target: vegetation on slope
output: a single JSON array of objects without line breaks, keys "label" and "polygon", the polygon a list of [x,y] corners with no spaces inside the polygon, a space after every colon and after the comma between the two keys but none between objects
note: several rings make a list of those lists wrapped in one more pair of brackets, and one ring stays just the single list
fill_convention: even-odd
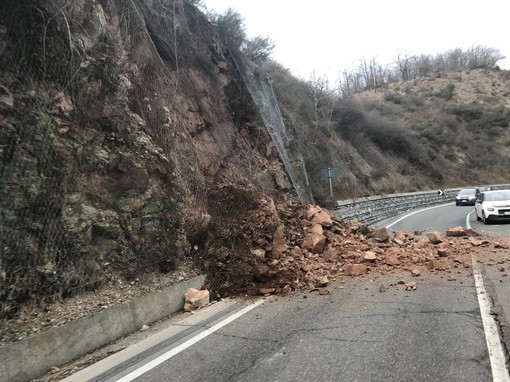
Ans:
[{"label": "vegetation on slope", "polygon": [[296,144],[300,144],[313,184],[314,195],[322,204],[329,200],[328,184],[320,180],[320,168],[339,167],[342,175],[334,184],[334,200],[373,194],[403,192],[486,183],[508,182],[506,164],[509,158],[510,72],[498,68],[456,69],[430,74],[410,80],[388,83],[378,88],[347,95],[331,90],[324,78],[312,78],[308,81],[297,79],[276,62],[268,62],[263,69],[272,76],[274,85],[293,133]]}]

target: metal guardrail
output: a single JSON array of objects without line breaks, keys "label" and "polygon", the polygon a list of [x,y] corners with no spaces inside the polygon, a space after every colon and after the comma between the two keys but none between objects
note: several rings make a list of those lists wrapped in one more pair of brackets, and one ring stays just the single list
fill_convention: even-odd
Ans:
[{"label": "metal guardrail", "polygon": [[[443,204],[449,202],[453,202],[460,188],[444,189],[444,195],[439,195],[438,191],[432,191],[408,193],[374,196],[341,201],[338,201],[335,210],[335,214],[340,218],[344,220],[356,220],[366,224],[372,224],[376,222],[417,208]],[[492,189],[501,189],[510,188],[510,184],[491,185]]]}]

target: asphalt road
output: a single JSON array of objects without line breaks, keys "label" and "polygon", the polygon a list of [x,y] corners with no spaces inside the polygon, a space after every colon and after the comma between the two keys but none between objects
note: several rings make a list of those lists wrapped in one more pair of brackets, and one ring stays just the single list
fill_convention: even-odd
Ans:
[{"label": "asphalt road", "polygon": [[376,223],[375,226],[380,227],[387,227],[393,231],[405,231],[412,232],[417,230],[421,231],[436,230],[443,232],[451,227],[458,226],[466,226],[466,220],[468,220],[471,228],[480,233],[492,236],[510,236],[510,222],[497,222],[486,225],[480,221],[476,221],[476,217],[473,206],[457,206],[453,203],[449,203],[443,205],[431,207],[426,209],[413,211],[396,216]]},{"label": "asphalt road", "polygon": [[[398,276],[368,276],[335,284],[330,296],[320,296],[315,293],[297,294],[287,298],[273,298],[258,301],[256,306],[247,301],[229,300],[198,311],[194,314],[185,314],[168,323],[168,327],[142,344],[138,344],[75,375],[67,381],[251,381],[507,381],[508,374],[494,374],[473,276],[469,271],[461,270],[452,282],[438,274],[428,274],[418,279],[417,291],[405,291],[402,285],[397,284]],[[452,226],[465,225],[466,216],[471,208],[451,205],[428,210],[408,216],[392,225],[391,230],[444,230]],[[499,274],[489,268],[488,276],[493,278],[488,284],[500,288],[499,292],[508,296],[508,290],[498,280]],[[385,293],[378,292],[381,284],[389,287]],[[497,288],[489,287],[487,293],[492,294]]]}]

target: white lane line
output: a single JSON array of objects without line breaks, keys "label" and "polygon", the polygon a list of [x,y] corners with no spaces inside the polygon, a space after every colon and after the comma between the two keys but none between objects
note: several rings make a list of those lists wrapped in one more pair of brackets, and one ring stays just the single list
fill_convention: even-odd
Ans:
[{"label": "white lane line", "polygon": [[443,207],[444,207],[453,203],[449,203],[447,204],[443,204],[422,209],[412,212],[402,217],[390,224],[385,227],[387,229],[388,229],[397,223],[407,218],[408,217],[418,213],[432,209]]},{"label": "white lane line", "polygon": [[466,219],[466,229],[471,229],[470,219],[470,215],[474,212],[475,212],[474,210],[472,211],[471,212],[467,214]]},{"label": "white lane line", "polygon": [[178,346],[156,358],[125,376],[117,380],[117,382],[129,382],[149,371],[198,342],[218,330],[245,314],[264,302],[264,300],[259,300],[215,325]]},{"label": "white lane line", "polygon": [[483,324],[491,366],[493,378],[493,382],[510,382],[510,377],[505,364],[505,357],[498,330],[497,325],[491,313],[489,298],[485,288],[483,278],[475,254],[472,257],[473,272],[478,300],[480,308],[480,312]]}]

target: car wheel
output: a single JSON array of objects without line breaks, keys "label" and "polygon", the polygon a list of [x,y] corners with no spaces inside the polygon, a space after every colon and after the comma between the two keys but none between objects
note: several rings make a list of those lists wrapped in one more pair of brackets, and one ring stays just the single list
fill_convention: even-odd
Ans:
[{"label": "car wheel", "polygon": [[484,212],[482,212],[482,220],[484,224],[488,224],[489,222],[489,221],[486,217]]},{"label": "car wheel", "polygon": [[456,206],[459,206],[459,204],[460,203],[456,202]]},{"label": "car wheel", "polygon": [[476,211],[476,208],[475,210],[476,220],[479,221],[483,220],[478,216],[478,215]]}]

